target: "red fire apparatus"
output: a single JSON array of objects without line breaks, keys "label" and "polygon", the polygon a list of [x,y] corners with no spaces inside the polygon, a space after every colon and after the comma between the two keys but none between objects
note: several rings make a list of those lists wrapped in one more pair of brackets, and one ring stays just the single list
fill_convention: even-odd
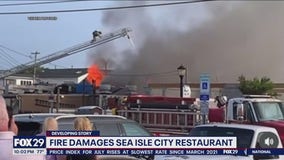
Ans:
[{"label": "red fire apparatus", "polygon": [[[115,113],[136,121],[141,124],[154,133],[161,134],[173,134],[177,135],[188,134],[189,130],[199,124],[203,123],[202,116],[195,98],[184,98],[174,97],[155,96],[133,95],[126,97],[124,101],[117,100],[114,102],[122,102],[115,107],[111,107],[117,109]],[[217,122],[232,123],[249,124],[272,127],[278,131],[282,142],[284,145],[284,107],[282,101],[265,95],[246,95],[239,98],[233,98],[225,102],[224,99],[217,99],[218,103],[214,106],[209,108],[209,113],[206,118],[206,122]],[[111,97],[109,101],[113,100]]]},{"label": "red fire apparatus", "polygon": [[189,130],[199,123],[200,117],[198,106],[194,104],[197,100],[194,98],[182,98],[172,97],[156,96],[136,95],[132,95],[127,97],[121,98],[124,100],[119,100],[119,97],[112,98],[108,98],[108,106],[112,109],[116,110],[116,114],[123,116],[136,121],[141,124],[148,129],[153,133],[158,134],[187,134]]}]

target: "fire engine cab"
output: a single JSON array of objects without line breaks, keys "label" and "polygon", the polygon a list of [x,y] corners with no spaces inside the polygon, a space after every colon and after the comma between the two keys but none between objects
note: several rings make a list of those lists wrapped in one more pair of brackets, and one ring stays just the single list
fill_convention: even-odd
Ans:
[{"label": "fire engine cab", "polygon": [[275,128],[278,132],[283,145],[284,143],[284,111],[283,102],[270,96],[264,95],[244,95],[243,97],[237,98],[233,98],[228,101],[227,104],[222,107],[218,108],[211,108],[209,111],[209,122],[224,122],[231,123],[250,124],[254,125],[265,126]]}]

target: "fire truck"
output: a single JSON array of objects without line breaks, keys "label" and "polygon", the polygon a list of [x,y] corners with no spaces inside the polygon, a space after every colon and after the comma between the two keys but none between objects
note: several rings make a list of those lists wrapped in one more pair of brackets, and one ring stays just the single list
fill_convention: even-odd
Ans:
[{"label": "fire truck", "polygon": [[[130,28],[124,28],[117,31],[106,34],[101,35],[101,32],[96,31],[97,34],[94,35],[93,39],[70,47],[56,52],[40,58],[39,57],[35,63],[35,61],[31,61],[17,66],[4,71],[0,73],[0,81],[3,81],[3,88],[5,88],[5,91],[3,95],[7,102],[7,105],[12,107],[15,113],[18,113],[20,109],[23,112],[29,112],[31,111],[30,106],[26,106],[22,104],[21,105],[19,101],[20,97],[18,94],[9,94],[11,90],[12,86],[14,89],[16,88],[20,90],[34,90],[32,91],[38,90],[51,92],[54,88],[54,86],[37,85],[19,86],[15,86],[7,84],[5,78],[12,75],[20,72],[30,68],[40,66],[65,57],[96,47],[101,45],[115,40],[119,38],[126,37],[130,40],[130,37],[128,33],[132,31]],[[45,99],[48,99],[49,95],[48,93]],[[50,107],[50,105],[48,101],[47,102]],[[17,105],[13,105],[16,103],[17,101]],[[50,102],[53,105],[54,102]]]},{"label": "fire truck", "polygon": [[206,118],[205,122],[210,123],[214,122],[248,124],[271,127],[277,129],[283,145],[284,143],[284,107],[282,101],[266,95],[245,95],[242,97],[229,99],[228,101],[220,96],[216,100],[216,106],[210,106],[208,115],[204,116],[201,114],[199,105],[196,103],[198,99],[192,98],[166,97],[160,96],[130,95],[132,96],[125,97],[121,104],[116,106],[116,114],[123,116],[136,121],[141,124],[155,134],[162,135],[164,134],[169,135],[181,135],[188,134],[189,131],[197,125],[201,124],[204,122],[202,118]]},{"label": "fire truck", "polygon": [[280,100],[267,95],[244,95],[243,97],[237,98],[233,98],[228,100],[227,104],[221,107],[217,108],[211,108],[209,111],[209,122],[223,122],[230,123],[249,124],[263,126],[271,127],[276,129],[279,135],[283,145],[284,143],[284,109],[283,102]]},{"label": "fire truck", "polygon": [[[43,65],[68,56],[93,48],[106,43],[110,42],[119,38],[126,37],[130,40],[130,36],[127,34],[132,31],[130,28],[124,28],[117,31],[110,33],[102,35],[101,36],[101,32],[97,31],[95,31],[96,33],[93,38],[93,39],[70,47],[56,52],[40,58],[39,57],[35,63],[35,61],[31,61],[24,64],[19,65],[4,71],[0,73],[0,82],[2,79],[7,90],[9,86],[6,86],[5,77],[7,77],[25,70],[31,68]],[[40,89],[33,85],[32,85],[34,88],[32,89]],[[6,95],[10,92],[6,90]],[[30,84],[29,87],[31,87],[31,86]]]}]

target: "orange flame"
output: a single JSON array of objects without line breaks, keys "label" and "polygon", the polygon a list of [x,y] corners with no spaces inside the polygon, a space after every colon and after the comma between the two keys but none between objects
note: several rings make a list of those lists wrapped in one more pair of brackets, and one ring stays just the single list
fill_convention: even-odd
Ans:
[{"label": "orange flame", "polygon": [[92,85],[99,86],[100,86],[101,83],[104,77],[104,73],[100,70],[98,66],[94,64],[95,65],[90,66],[88,69],[88,74],[87,78],[88,82],[92,84]]}]

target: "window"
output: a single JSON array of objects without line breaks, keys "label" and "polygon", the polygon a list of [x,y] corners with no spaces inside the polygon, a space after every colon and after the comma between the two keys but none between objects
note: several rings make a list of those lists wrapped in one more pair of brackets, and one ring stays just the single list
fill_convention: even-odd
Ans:
[{"label": "window", "polygon": [[16,83],[16,81],[14,80],[8,80],[10,79],[6,80],[6,84],[8,84],[15,85]]},{"label": "window", "polygon": [[[253,114],[251,109],[250,104],[248,101],[244,101],[243,103],[244,115],[243,120],[246,121],[246,120],[248,121],[252,121],[253,119]],[[238,120],[237,113],[237,104],[239,103],[235,102],[233,104],[233,118],[234,120]]]},{"label": "window", "polygon": [[259,120],[261,121],[270,120],[282,120],[284,119],[283,110],[283,105],[279,102],[254,102],[253,105],[256,112]]},{"label": "window", "polygon": [[237,120],[237,104],[239,103],[235,102],[233,104],[233,119],[236,120]]},{"label": "window", "polygon": [[150,133],[149,133],[143,128],[137,124],[135,123],[122,123],[122,126],[126,134],[126,136],[150,136]]},{"label": "window", "polygon": [[190,131],[189,136],[208,136],[219,137],[224,136],[224,137],[228,136],[237,137],[237,148],[250,148],[251,146],[252,139],[254,134],[254,132],[253,130],[237,128],[218,127],[212,126],[214,127],[198,127],[194,128]]},{"label": "window", "polygon": [[253,115],[250,105],[250,103],[246,101],[242,104],[244,104],[244,120],[251,121],[253,121]]},{"label": "window", "polygon": [[101,136],[121,136],[120,130],[118,126],[119,125],[115,123],[109,124],[111,123],[96,123],[95,121],[94,128],[94,129],[99,131]]},{"label": "window", "polygon": [[30,136],[39,134],[41,131],[41,124],[38,122],[17,122],[16,120],[16,122],[18,129],[18,136]]},{"label": "window", "polygon": [[25,80],[21,80],[20,83],[20,85],[31,85],[32,83],[32,81]]},{"label": "window", "polygon": [[73,120],[72,123],[66,123],[62,122],[58,123],[58,129],[61,130],[70,130],[71,128],[71,131],[74,127],[73,122]]}]

